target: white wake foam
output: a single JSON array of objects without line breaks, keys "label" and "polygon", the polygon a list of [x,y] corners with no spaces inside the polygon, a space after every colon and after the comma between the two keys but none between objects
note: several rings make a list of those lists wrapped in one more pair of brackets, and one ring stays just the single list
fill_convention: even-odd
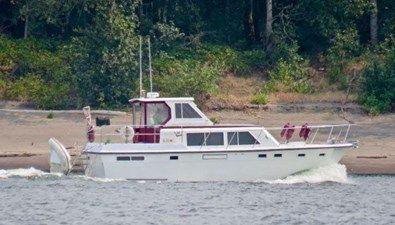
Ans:
[{"label": "white wake foam", "polygon": [[42,177],[51,176],[61,177],[63,175],[59,173],[47,173],[43,171],[30,167],[32,168],[27,168],[13,169],[5,170],[1,169],[0,172],[0,179],[4,179],[12,177],[34,178]]},{"label": "white wake foam", "polygon": [[333,164],[321,167],[302,172],[301,173],[289,176],[283,179],[279,179],[271,181],[264,181],[271,184],[285,184],[308,183],[319,183],[326,182],[349,183],[353,183],[347,178],[346,166],[339,164]]},{"label": "white wake foam", "polygon": [[72,176],[79,179],[92,181],[99,182],[107,183],[110,182],[123,182],[128,180],[124,179],[117,179],[105,178],[91,177],[84,175],[74,175],[76,176]]}]

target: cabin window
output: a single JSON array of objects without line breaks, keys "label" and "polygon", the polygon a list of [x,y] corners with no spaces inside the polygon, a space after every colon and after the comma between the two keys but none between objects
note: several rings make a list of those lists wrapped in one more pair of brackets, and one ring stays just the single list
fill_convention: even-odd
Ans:
[{"label": "cabin window", "polygon": [[274,154],[274,157],[282,157],[282,154]]},{"label": "cabin window", "polygon": [[170,160],[178,160],[178,156],[170,156]]},{"label": "cabin window", "polygon": [[132,156],[131,159],[133,161],[142,161],[146,158],[143,156]]},{"label": "cabin window", "polygon": [[206,141],[206,145],[224,145],[223,134],[222,132],[218,132],[214,133],[206,133],[205,135]]},{"label": "cabin window", "polygon": [[325,156],[325,153],[320,153],[319,156]]},{"label": "cabin window", "polygon": [[151,125],[151,126],[164,124],[169,118],[169,111],[168,106],[164,103],[146,103],[146,113],[147,125]]},{"label": "cabin window", "polygon": [[130,161],[130,157],[128,156],[118,156],[117,159],[117,161]]},{"label": "cabin window", "polygon": [[300,153],[299,155],[298,153],[298,157],[305,157],[305,154],[304,153]]},{"label": "cabin window", "polygon": [[248,145],[257,143],[257,140],[248,132],[240,132],[238,133],[239,135],[239,145]]},{"label": "cabin window", "polygon": [[204,133],[188,133],[187,136],[187,145],[190,146],[199,146],[203,145],[204,141]]},{"label": "cabin window", "polygon": [[238,145],[238,137],[237,132],[229,132],[227,133],[228,139],[228,144],[231,145]]},{"label": "cabin window", "polygon": [[222,132],[215,132],[211,133],[188,133],[187,136],[187,145],[190,146],[200,146],[204,145],[211,146],[220,145],[224,145],[223,134]]},{"label": "cabin window", "polygon": [[260,154],[259,153],[258,158],[266,158],[268,156],[265,154]]},{"label": "cabin window", "polygon": [[250,132],[228,132],[228,144],[231,145],[246,145],[259,144],[259,141],[258,141],[252,136]]},{"label": "cabin window", "polygon": [[175,104],[176,112],[176,118],[201,118],[201,117],[193,108],[190,104],[186,103],[177,103]]}]

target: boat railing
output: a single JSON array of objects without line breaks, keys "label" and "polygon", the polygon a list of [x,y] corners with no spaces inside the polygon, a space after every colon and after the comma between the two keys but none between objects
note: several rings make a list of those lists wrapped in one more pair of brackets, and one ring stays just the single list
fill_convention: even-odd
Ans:
[{"label": "boat railing", "polygon": [[[277,141],[286,143],[295,142],[304,142],[308,144],[332,144],[347,143],[351,133],[352,127],[357,126],[354,124],[337,124],[335,125],[323,125],[293,126],[285,128],[283,127],[270,127],[264,128],[258,133],[253,134],[256,140],[260,140],[265,135],[264,130],[268,131]],[[126,143],[159,143],[160,131],[163,126],[159,125],[106,125],[102,126],[94,127],[95,133],[94,141],[102,143],[111,143],[109,142]],[[201,147],[203,147],[207,141],[211,133],[215,133],[219,131],[210,131],[206,130],[205,133],[204,141]],[[305,139],[301,133],[302,129],[306,129],[307,126],[309,132]],[[184,131],[181,125],[178,130],[179,136],[183,135]],[[259,146],[259,142],[255,142],[253,146]],[[287,136],[288,131],[293,134]],[[88,133],[88,141],[89,139],[89,131]]]},{"label": "boat railing", "polygon": [[[321,143],[332,144],[347,143],[350,136],[352,127],[356,126],[356,124],[336,124],[334,125],[317,125],[309,126],[311,125],[301,126],[275,127],[265,128],[278,140],[283,140],[287,143],[297,141],[303,141],[308,144],[314,144]],[[302,133],[303,129],[308,132],[306,136]],[[287,136],[290,132],[292,134]],[[279,135],[281,137],[275,137]]]}]

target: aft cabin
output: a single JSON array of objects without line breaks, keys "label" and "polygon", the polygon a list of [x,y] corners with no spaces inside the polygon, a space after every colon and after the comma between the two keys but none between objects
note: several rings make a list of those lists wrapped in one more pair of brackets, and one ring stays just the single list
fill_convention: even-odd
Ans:
[{"label": "aft cabin", "polygon": [[132,121],[135,133],[135,137],[133,141],[136,143],[158,143],[160,139],[159,133],[162,128],[169,127],[204,126],[212,126],[213,124],[196,105],[193,98],[187,97],[182,98],[136,98],[129,101],[132,106]]}]

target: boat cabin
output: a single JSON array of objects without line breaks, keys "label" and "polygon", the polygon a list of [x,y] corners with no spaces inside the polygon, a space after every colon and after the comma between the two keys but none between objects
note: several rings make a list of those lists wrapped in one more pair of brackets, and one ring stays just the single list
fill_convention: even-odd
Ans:
[{"label": "boat cabin", "polygon": [[132,119],[135,135],[133,142],[138,143],[158,143],[160,139],[159,135],[162,128],[169,127],[201,126],[212,126],[213,122],[207,118],[204,114],[196,105],[193,98],[187,97],[181,98],[136,98],[129,101],[132,106]]}]

